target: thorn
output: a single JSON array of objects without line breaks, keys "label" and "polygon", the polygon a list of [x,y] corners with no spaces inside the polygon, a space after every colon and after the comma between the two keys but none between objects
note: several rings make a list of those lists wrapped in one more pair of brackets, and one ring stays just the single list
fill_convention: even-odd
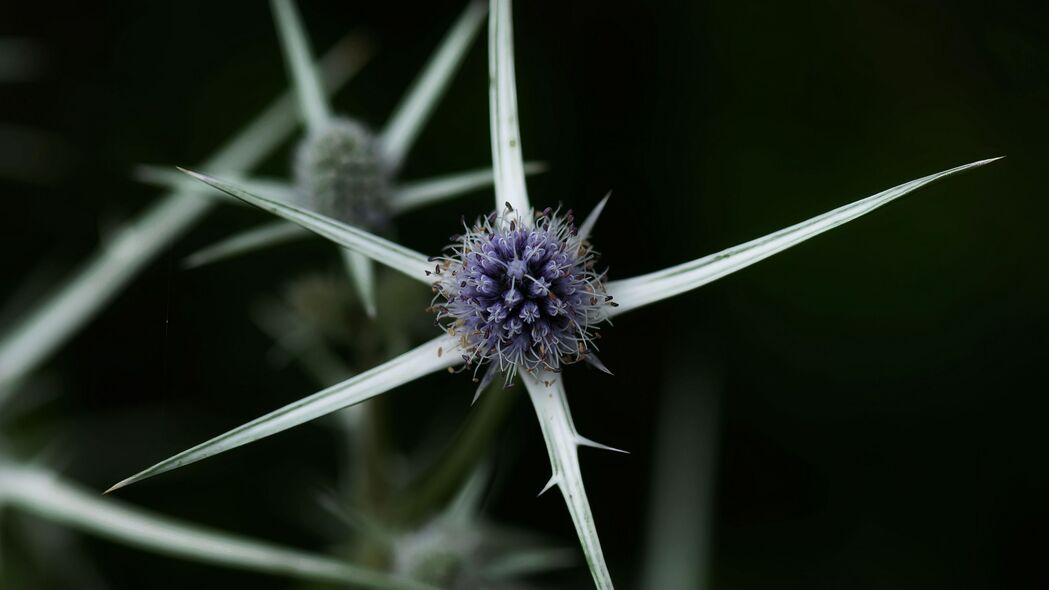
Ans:
[{"label": "thorn", "polygon": [[134,477],[123,480],[115,484],[102,493],[103,495],[107,495],[124,487],[134,482]]},{"label": "thorn", "polygon": [[599,370],[609,375],[614,376],[614,373],[607,368],[604,364],[593,352],[589,352],[584,358],[588,364],[592,365]]},{"label": "thorn", "polygon": [[580,446],[586,446],[598,449],[627,454],[631,454],[629,452],[624,450],[615,448],[589,439],[580,435],[576,435],[576,444]]},{"label": "thorn", "polygon": [[557,475],[552,475],[546,484],[542,489],[537,495],[538,498],[543,495],[553,487],[559,483]]},{"label": "thorn", "polygon": [[578,233],[581,239],[586,240],[588,238],[612,193],[611,189],[591,212],[580,227]]},{"label": "thorn", "polygon": [[488,387],[494,379],[495,375],[498,373],[497,366],[493,364],[486,372],[482,378],[475,393],[473,400],[470,405],[472,405],[476,403],[484,389]]}]

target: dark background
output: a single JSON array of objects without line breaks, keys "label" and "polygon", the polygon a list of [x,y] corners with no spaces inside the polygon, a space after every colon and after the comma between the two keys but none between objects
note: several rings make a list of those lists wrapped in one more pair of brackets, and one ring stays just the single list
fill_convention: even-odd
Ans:
[{"label": "dark background", "polygon": [[[616,378],[577,367],[566,376],[577,425],[586,435],[633,452],[628,456],[583,451],[583,469],[606,552],[619,586],[630,587],[641,567],[656,415],[668,365],[685,360],[713,368],[721,385],[722,419],[710,571],[714,588],[1037,588],[1048,583],[1043,536],[1049,522],[1044,433],[1047,302],[1044,171],[1049,130],[1049,23],[1039,2],[738,2],[659,4],[589,2],[519,3],[515,8],[519,100],[525,156],[549,162],[552,171],[529,182],[532,201],[589,210],[609,188],[615,192],[594,237],[615,279],[661,268],[745,241],[902,182],[973,160],[1007,154],[1001,162],[936,184],[871,215],[695,292],[626,316],[604,331],[601,356]],[[0,86],[4,122],[48,131],[64,148],[41,178],[3,182],[0,275],[5,295],[44,265],[57,277],[91,252],[102,234],[161,193],[129,179],[136,163],[196,164],[287,84],[268,8],[263,2],[9,4],[0,9],[0,34],[38,39],[48,52],[42,80]],[[275,373],[263,360],[271,343],[249,320],[248,303],[306,268],[337,264],[330,248],[308,243],[189,273],[178,265],[184,256],[230,231],[265,219],[255,211],[222,207],[168,252],[46,366],[61,393],[36,420],[71,476],[98,490],[160,459],[316,389],[294,366]],[[309,425],[121,492],[122,499],[162,512],[302,547],[324,548],[310,491],[335,477],[332,432]],[[302,4],[303,18],[319,51],[353,27],[365,27],[377,46],[376,56],[336,99],[335,107],[379,127],[462,6],[462,2]],[[540,529],[575,547],[571,523],[557,494],[534,498],[548,476],[547,456],[531,408],[520,402],[494,445],[497,478],[487,511],[494,519]],[[484,31],[415,148],[403,176],[411,179],[490,163]],[[82,548],[114,588],[289,587],[285,580],[176,561],[86,537]],[[423,428],[453,433],[473,394],[467,378],[440,374],[398,389],[389,396],[406,454],[418,453]],[[488,192],[403,218],[400,241],[423,252],[437,252],[464,212],[470,217],[492,206]],[[288,154],[279,154],[262,171],[285,174]],[[30,565],[45,581],[55,577],[53,562]],[[587,587],[581,570],[566,578],[568,587]]]}]

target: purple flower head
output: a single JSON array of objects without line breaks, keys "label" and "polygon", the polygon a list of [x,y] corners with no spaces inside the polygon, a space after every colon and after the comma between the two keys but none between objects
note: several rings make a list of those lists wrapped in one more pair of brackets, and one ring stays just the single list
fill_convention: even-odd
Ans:
[{"label": "purple flower head", "polygon": [[594,270],[596,255],[589,243],[577,237],[570,212],[564,216],[548,209],[537,214],[532,228],[524,224],[516,212],[508,210],[501,216],[494,214],[479,220],[462,235],[454,236],[445,256],[436,257],[435,309],[438,322],[459,339],[467,365],[476,368],[491,363],[482,385],[487,383],[499,372],[503,372],[508,385],[518,370],[534,373],[543,370],[558,371],[563,364],[592,359],[597,323],[605,318],[605,306],[614,305],[605,290],[605,277]]}]

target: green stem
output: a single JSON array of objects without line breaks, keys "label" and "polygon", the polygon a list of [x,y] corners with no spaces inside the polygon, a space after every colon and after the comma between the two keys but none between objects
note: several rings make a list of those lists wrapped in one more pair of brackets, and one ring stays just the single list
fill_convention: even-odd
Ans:
[{"label": "green stem", "polygon": [[408,487],[403,497],[399,500],[396,519],[401,522],[417,522],[434,512],[454,494],[462,482],[490,449],[490,441],[503,423],[518,396],[518,388],[503,390],[501,384],[494,384],[483,394],[474,411],[450,445],[431,468]]}]

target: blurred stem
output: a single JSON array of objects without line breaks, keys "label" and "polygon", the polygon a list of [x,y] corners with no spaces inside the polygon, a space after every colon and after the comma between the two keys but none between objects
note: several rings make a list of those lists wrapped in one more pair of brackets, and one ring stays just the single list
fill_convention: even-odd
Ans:
[{"label": "blurred stem", "polygon": [[[381,425],[381,400],[374,399],[367,403],[347,407],[333,414],[332,420],[345,442],[347,474],[343,476],[350,502],[359,506],[370,513],[387,495],[386,475],[383,469],[385,442]],[[266,303],[255,315],[258,324],[280,348],[296,360],[311,378],[322,388],[352,378],[354,372],[328,344],[323,335],[305,318],[299,316],[292,307],[282,301],[277,300]]]},{"label": "blurred stem", "polygon": [[52,473],[39,468],[5,465],[0,467],[0,506],[8,505],[49,520],[119,542],[167,555],[247,570],[314,580],[382,589],[433,590],[432,587],[376,571],[349,565],[340,560],[312,554],[184,523],[136,508],[65,482]]},{"label": "blurred stem", "polygon": [[442,506],[456,491],[478,463],[490,450],[490,441],[504,421],[518,396],[518,386],[505,391],[499,383],[491,385],[480,399],[474,411],[449,447],[431,468],[408,487],[406,492],[399,501],[394,518],[400,522],[418,522]]},{"label": "blurred stem", "polygon": [[[37,367],[61,346],[118,293],[160,252],[184,233],[214,206],[214,200],[200,197],[200,189],[187,182],[186,186],[164,196],[103,244],[100,250],[0,340],[0,397],[9,395],[21,378]],[[297,113],[291,96],[285,93],[272,104],[265,111],[204,163],[201,168],[215,173],[240,173],[255,166],[289,136],[296,127]],[[329,88],[333,90],[345,83],[362,64],[367,53],[361,41],[350,37],[330,51],[322,65]]]},{"label": "blurred stem", "polygon": [[720,426],[720,384],[709,368],[695,361],[695,354],[682,356],[669,365],[667,385],[661,399],[656,435],[654,470],[652,480],[646,550],[641,588],[665,588],[676,587],[703,590],[709,586],[709,555]]}]

